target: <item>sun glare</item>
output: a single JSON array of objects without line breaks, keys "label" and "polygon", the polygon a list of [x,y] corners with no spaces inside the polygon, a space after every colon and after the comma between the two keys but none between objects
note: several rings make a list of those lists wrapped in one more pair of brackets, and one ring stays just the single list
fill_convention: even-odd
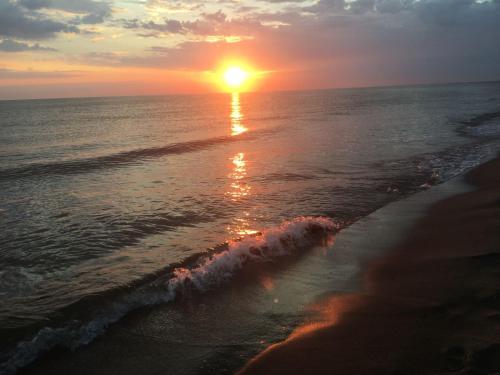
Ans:
[{"label": "sun glare", "polygon": [[241,87],[245,82],[248,76],[248,73],[244,70],[239,67],[229,67],[224,73],[224,80],[227,85],[231,88],[233,89],[237,89]]}]

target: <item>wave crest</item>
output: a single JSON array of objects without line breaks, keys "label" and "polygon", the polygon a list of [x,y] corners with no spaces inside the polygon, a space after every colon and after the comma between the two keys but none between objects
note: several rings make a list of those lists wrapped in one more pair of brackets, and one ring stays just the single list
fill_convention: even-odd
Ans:
[{"label": "wave crest", "polygon": [[318,234],[332,234],[338,229],[336,224],[330,219],[322,217],[300,217],[293,220],[284,222],[280,226],[268,229],[253,237],[246,237],[241,240],[229,241],[227,250],[213,255],[205,259],[196,267],[191,269],[185,268],[178,268],[173,271],[174,277],[170,279],[167,285],[170,292],[175,292],[182,285],[188,283],[194,285],[199,291],[204,291],[211,286],[221,283],[229,278],[248,261],[266,261],[273,257],[286,255],[298,248],[311,244],[311,235]]}]

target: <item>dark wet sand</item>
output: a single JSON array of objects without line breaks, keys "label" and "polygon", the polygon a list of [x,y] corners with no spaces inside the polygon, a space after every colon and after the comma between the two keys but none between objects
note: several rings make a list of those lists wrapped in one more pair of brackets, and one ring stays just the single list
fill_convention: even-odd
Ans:
[{"label": "dark wet sand", "polygon": [[329,297],[318,306],[321,318],[317,321],[300,328],[285,341],[270,347],[247,364],[240,374],[489,374],[500,373],[500,158],[481,165],[466,175],[466,181],[478,188],[473,191],[458,195],[435,204],[402,243],[385,256],[371,264],[366,273],[364,293]]}]

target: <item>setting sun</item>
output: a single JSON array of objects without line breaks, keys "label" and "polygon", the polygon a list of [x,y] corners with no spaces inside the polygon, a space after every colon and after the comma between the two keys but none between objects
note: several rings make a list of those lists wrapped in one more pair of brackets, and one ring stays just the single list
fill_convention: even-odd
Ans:
[{"label": "setting sun", "polygon": [[243,85],[247,78],[248,77],[248,73],[244,70],[239,67],[229,67],[224,73],[224,80],[226,84],[230,87],[235,89],[239,88]]}]

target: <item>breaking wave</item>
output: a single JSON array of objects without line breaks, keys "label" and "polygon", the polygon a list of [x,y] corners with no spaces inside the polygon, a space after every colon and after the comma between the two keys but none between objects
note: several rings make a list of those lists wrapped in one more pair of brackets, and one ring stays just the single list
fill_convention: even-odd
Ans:
[{"label": "breaking wave", "polygon": [[269,261],[276,257],[285,256],[306,249],[311,246],[323,244],[325,240],[334,235],[339,229],[338,225],[329,218],[321,217],[299,217],[275,227],[269,228],[256,235],[230,241],[224,245],[222,250],[199,258],[195,263],[175,268],[164,278],[160,277],[154,282],[139,288],[111,303],[92,319],[84,323],[74,320],[61,327],[44,327],[31,339],[20,343],[10,352],[2,356],[3,362],[0,366],[0,374],[14,374],[19,369],[31,363],[41,355],[57,347],[67,348],[73,350],[92,341],[104,333],[108,326],[118,321],[128,313],[139,308],[173,301],[188,289],[204,292],[227,281],[247,263]]}]

